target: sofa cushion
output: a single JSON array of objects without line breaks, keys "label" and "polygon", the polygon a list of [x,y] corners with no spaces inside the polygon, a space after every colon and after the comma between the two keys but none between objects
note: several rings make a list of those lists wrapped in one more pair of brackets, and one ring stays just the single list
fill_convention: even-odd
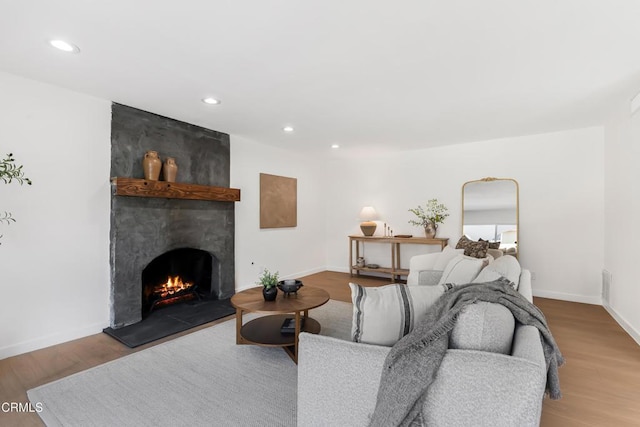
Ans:
[{"label": "sofa cushion", "polygon": [[443,274],[443,270],[423,270],[418,273],[418,285],[423,286],[433,286],[438,285],[441,278]]},{"label": "sofa cushion", "polygon": [[409,286],[401,284],[394,284],[378,287],[365,287],[350,282],[353,306],[353,314],[351,334],[353,341],[357,342],[388,346],[392,345],[411,331],[437,299],[444,293],[444,286]]},{"label": "sofa cushion", "polygon": [[510,310],[499,304],[480,301],[464,307],[450,336],[449,348],[476,350],[506,354],[510,354],[512,345],[515,325],[515,320]]},{"label": "sofa cushion", "polygon": [[485,258],[487,253],[488,246],[488,242],[484,241],[474,241],[463,235],[459,240],[456,246],[456,249],[464,249],[464,255],[465,255],[477,258]]},{"label": "sofa cushion", "polygon": [[482,269],[478,275],[472,282],[480,283],[493,281],[501,277],[504,277],[510,281],[516,291],[518,288],[521,272],[521,267],[517,259],[512,256],[503,256],[498,258]]},{"label": "sofa cushion", "polygon": [[451,259],[445,268],[438,284],[452,283],[456,285],[470,283],[474,280],[485,264],[485,260],[461,255],[459,255],[452,259]]}]

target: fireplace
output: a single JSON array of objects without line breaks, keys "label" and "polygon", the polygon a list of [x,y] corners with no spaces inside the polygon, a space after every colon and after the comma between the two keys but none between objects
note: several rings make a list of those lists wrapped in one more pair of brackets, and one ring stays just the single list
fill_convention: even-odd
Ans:
[{"label": "fireplace", "polygon": [[142,303],[142,319],[146,318],[152,311],[174,304],[190,301],[205,299],[212,297],[212,277],[214,258],[208,251],[192,248],[181,248],[165,252],[152,260],[142,271],[141,277]]},{"label": "fireplace", "polygon": [[[111,284],[110,325],[105,331],[131,347],[157,338],[161,335],[183,330],[234,313],[228,299],[235,293],[235,211],[233,202],[221,200],[170,198],[157,196],[139,197],[117,194],[116,185],[112,179],[110,247]],[[148,150],[158,151],[161,158],[174,157],[179,167],[177,184],[230,188],[230,144],[229,135],[121,105],[113,103],[111,129],[111,177],[139,178],[144,177],[141,160]],[[142,331],[154,336],[139,339]],[[124,339],[124,335],[135,336],[135,340]]]}]

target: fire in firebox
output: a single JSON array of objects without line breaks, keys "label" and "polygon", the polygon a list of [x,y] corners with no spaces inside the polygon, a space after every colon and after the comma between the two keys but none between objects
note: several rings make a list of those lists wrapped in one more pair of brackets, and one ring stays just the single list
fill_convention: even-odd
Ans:
[{"label": "fire in firebox", "polygon": [[212,298],[213,266],[213,257],[209,252],[192,248],[180,248],[163,253],[152,260],[143,270],[141,276],[141,313],[143,319],[156,309],[179,303],[189,302],[189,305],[193,305],[191,301]]},{"label": "fire in firebox", "polygon": [[193,287],[193,283],[188,282],[184,282],[180,276],[169,276],[166,282],[155,287],[154,292],[155,295],[161,298],[165,298],[189,289]]},{"label": "fire in firebox", "polygon": [[194,283],[192,282],[185,281],[179,276],[169,276],[165,282],[158,285],[153,288],[153,292],[150,300],[152,301],[150,311],[156,308],[169,305],[179,302],[191,300],[195,298],[199,299],[198,295],[195,291]]}]

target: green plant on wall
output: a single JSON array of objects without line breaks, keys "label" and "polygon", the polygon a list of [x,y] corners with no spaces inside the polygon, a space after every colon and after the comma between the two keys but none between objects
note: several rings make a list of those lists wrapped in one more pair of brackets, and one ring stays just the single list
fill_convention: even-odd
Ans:
[{"label": "green plant on wall", "polygon": [[[21,185],[25,183],[31,185],[32,183],[30,179],[24,176],[23,167],[22,165],[17,165],[12,153],[8,153],[4,159],[0,160],[0,178],[5,184],[9,184],[14,181],[18,182]],[[0,213],[0,223],[4,223],[9,224],[15,221],[10,212],[5,211]]]}]

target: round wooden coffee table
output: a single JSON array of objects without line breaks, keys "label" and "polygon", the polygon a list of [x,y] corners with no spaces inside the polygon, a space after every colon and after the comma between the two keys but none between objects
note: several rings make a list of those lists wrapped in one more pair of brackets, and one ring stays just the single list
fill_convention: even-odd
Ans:
[{"label": "round wooden coffee table", "polygon": [[[319,333],[321,328],[319,322],[308,316],[308,311],[327,303],[330,295],[322,289],[313,287],[302,287],[296,293],[285,297],[280,290],[275,301],[265,301],[262,294],[262,287],[256,287],[236,293],[231,299],[231,303],[236,309],[236,343],[276,347],[282,347],[297,364],[298,348],[298,337],[300,332]],[[293,333],[282,333],[281,328],[286,318],[293,318],[295,322],[295,328]],[[269,315],[260,317],[243,324],[242,316],[244,312],[263,313]]]}]

